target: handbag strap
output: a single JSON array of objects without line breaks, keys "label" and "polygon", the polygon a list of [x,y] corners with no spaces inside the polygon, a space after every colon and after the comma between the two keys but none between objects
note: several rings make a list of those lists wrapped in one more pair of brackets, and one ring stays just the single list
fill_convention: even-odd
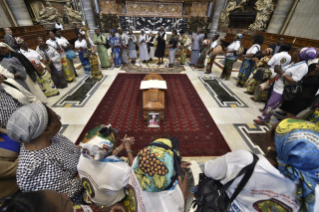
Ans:
[{"label": "handbag strap", "polygon": [[[253,157],[253,162],[250,164],[244,167],[237,175],[237,176],[228,182],[222,187],[218,190],[219,195],[220,195],[226,191],[231,185],[234,181],[234,180],[243,174],[245,174],[244,176],[238,185],[235,191],[230,199],[230,203],[232,203],[236,198],[241,191],[245,186],[250,178],[254,170],[256,164],[259,159],[254,153],[252,153]],[[205,198],[207,202],[208,202],[212,201],[214,197],[213,193],[211,194]]]}]

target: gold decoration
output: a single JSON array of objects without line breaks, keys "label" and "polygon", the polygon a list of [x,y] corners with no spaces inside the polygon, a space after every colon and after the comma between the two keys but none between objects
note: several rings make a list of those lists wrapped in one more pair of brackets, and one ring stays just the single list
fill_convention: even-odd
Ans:
[{"label": "gold decoration", "polygon": [[164,17],[168,16],[181,17],[182,15],[182,3],[159,3],[151,2],[153,3],[145,2],[134,2],[126,1],[126,7],[127,15],[130,16],[153,16],[151,17],[158,16]]},{"label": "gold decoration", "polygon": [[112,13],[105,14],[101,13],[99,14],[100,30],[102,32],[110,32],[111,29],[117,29],[119,26],[119,19],[117,15],[115,14],[110,14]]},{"label": "gold decoration", "polygon": [[115,1],[109,0],[110,1],[100,0],[99,3],[101,13],[106,13],[104,14],[111,13],[116,13],[116,5]]},{"label": "gold decoration", "polygon": [[256,17],[255,22],[248,27],[248,29],[255,30],[265,30],[267,27],[267,23],[270,17],[274,10],[274,5],[272,1],[273,0],[259,0],[254,4],[256,5],[257,13]]},{"label": "gold decoration", "polygon": [[193,4],[192,2],[191,15],[194,16],[205,16],[206,18],[207,14],[207,11],[209,4],[208,2],[194,2]]},{"label": "gold decoration", "polygon": [[81,13],[77,11],[73,10],[69,2],[67,2],[64,6],[64,11],[67,16],[77,20],[80,21],[82,20]]},{"label": "gold decoration", "polygon": [[221,11],[219,22],[219,26],[222,27],[228,27],[229,25],[229,16],[230,12],[238,8],[237,5],[237,4],[234,0],[230,0],[230,1],[225,9]]},{"label": "gold decoration", "polygon": [[56,8],[52,7],[50,2],[48,1],[45,3],[47,7],[45,7],[40,11],[39,12],[39,21],[42,23],[54,23],[57,19],[60,22],[64,21],[63,20],[61,14],[59,14]]},{"label": "gold decoration", "polygon": [[98,60],[98,56],[95,54],[93,54],[92,49],[91,42],[89,42],[89,36],[88,38],[89,29],[85,23],[82,28],[83,31],[85,31],[85,40],[86,38],[89,54],[89,60],[91,67],[91,75],[92,79],[101,79],[103,76],[99,68]]},{"label": "gold decoration", "polygon": [[187,32],[190,34],[197,31],[197,28],[201,28],[205,35],[206,33],[206,36],[209,30],[208,26],[210,22],[209,19],[210,18],[195,16],[197,17],[191,16],[189,19],[187,27]]}]

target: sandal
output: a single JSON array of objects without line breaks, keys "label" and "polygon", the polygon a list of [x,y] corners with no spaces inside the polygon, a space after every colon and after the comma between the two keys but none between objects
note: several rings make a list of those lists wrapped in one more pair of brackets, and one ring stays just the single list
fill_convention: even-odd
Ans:
[{"label": "sandal", "polygon": [[253,102],[257,102],[257,101],[254,97],[250,97],[250,98]]},{"label": "sandal", "polygon": [[255,119],[256,120],[252,120],[257,124],[262,125],[266,125],[269,123],[264,121],[263,121]]}]

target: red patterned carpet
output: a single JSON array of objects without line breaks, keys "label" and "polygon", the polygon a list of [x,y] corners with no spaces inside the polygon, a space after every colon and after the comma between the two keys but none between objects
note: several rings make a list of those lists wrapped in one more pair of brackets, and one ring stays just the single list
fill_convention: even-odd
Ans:
[{"label": "red patterned carpet", "polygon": [[161,121],[161,128],[148,128],[146,122],[142,117],[142,91],[139,90],[140,82],[144,78],[145,74],[118,74],[112,85],[84,129],[78,141],[78,143],[83,137],[87,131],[100,124],[112,124],[113,127],[119,130],[119,137],[126,135],[135,137],[136,141],[133,147],[134,153],[146,146],[156,138],[164,135],[177,136],[180,141],[180,152],[182,156],[218,156],[227,153],[230,149],[193,86],[187,76],[183,74],[163,74],[162,77],[167,81],[168,89],[165,94],[165,102],[166,106],[165,113],[165,120]]}]

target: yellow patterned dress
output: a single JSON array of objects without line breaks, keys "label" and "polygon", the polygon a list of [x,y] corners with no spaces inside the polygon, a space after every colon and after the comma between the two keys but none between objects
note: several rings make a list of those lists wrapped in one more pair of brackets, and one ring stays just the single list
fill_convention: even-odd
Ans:
[{"label": "yellow patterned dress", "polygon": [[56,96],[54,95],[59,95],[59,92],[54,83],[51,77],[51,75],[47,70],[46,65],[45,67],[42,63],[43,69],[42,73],[38,72],[39,73],[39,77],[37,77],[37,81],[41,89],[47,97]]}]

